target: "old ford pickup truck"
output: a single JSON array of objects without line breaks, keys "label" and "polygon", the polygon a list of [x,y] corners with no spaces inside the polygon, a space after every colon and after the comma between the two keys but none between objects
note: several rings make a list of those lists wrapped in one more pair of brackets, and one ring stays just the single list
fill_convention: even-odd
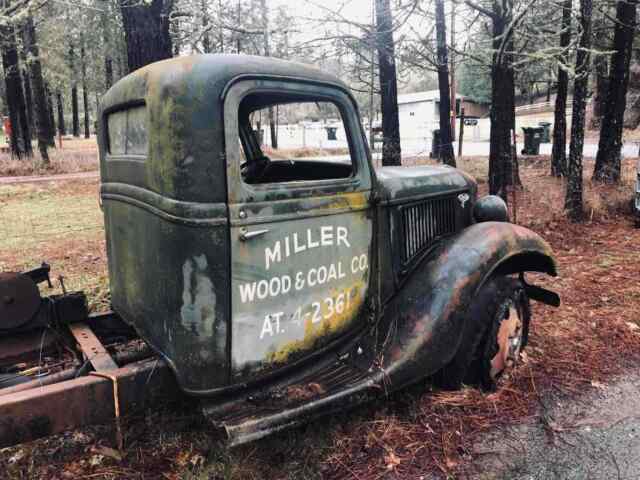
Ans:
[{"label": "old ford pickup truck", "polygon": [[497,197],[477,198],[476,182],[464,172],[444,166],[385,167],[374,169],[355,101],[348,87],[338,78],[306,65],[269,58],[227,55],[199,55],[154,63],[121,79],[103,98],[99,132],[102,206],[104,213],[113,309],[169,364],[183,393],[200,398],[207,417],[226,432],[232,444],[246,442],[327,413],[378,397],[427,377],[450,389],[466,384],[492,390],[506,370],[513,367],[527,341],[530,319],[529,298],[557,306],[560,300],[553,292],[525,283],[525,271],[557,275],[550,246],[534,232],[508,222],[506,205]]}]

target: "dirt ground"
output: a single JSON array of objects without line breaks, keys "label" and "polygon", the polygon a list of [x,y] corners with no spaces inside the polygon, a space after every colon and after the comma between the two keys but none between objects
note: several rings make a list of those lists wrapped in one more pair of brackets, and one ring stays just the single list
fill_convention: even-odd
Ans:
[{"label": "dirt ground", "polygon": [[[517,222],[538,232],[549,241],[557,255],[560,275],[556,280],[530,275],[530,280],[558,291],[564,303],[558,310],[534,303],[530,342],[521,365],[494,394],[483,394],[473,389],[451,392],[435,391],[427,381],[384,400],[228,452],[208,430],[194,404],[166,405],[126,421],[126,451],[114,452],[111,426],[92,427],[0,451],[0,478],[17,479],[179,479],[418,478],[553,478],[548,476],[521,476],[509,462],[487,462],[487,451],[497,447],[493,436],[506,432],[526,432],[521,436],[511,435],[514,443],[527,441],[527,428],[566,428],[577,416],[555,420],[551,404],[571,405],[580,413],[581,400],[602,392],[603,386],[640,365],[640,229],[634,229],[629,211],[635,159],[626,159],[624,183],[621,187],[596,188],[586,181],[586,222],[579,224],[568,223],[563,215],[562,181],[547,176],[548,158],[539,157],[521,162],[522,189],[517,195]],[[65,274],[65,283],[87,290],[94,308],[104,308],[108,303],[104,245],[97,202],[97,181],[92,179],[54,184],[0,186],[0,270],[20,269],[48,260],[56,274]],[[486,158],[465,158],[460,167],[476,176],[485,190]],[[30,240],[30,232],[45,231],[51,223],[66,225],[62,232]],[[538,456],[555,441],[543,435]],[[97,226],[86,230],[78,230],[92,221]],[[54,221],[73,206],[73,213]],[[507,451],[507,459],[522,458]],[[584,172],[589,173],[593,163],[587,162]]]}]

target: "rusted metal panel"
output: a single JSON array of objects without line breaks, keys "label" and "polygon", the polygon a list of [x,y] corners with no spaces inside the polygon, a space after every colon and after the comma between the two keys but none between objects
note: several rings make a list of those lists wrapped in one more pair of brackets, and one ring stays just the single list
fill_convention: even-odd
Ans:
[{"label": "rusted metal panel", "polygon": [[[306,358],[366,324],[366,301],[370,293],[370,267],[374,225],[370,201],[371,174],[355,106],[347,94],[333,86],[311,85],[294,78],[274,80],[239,79],[226,93],[224,105],[225,130],[231,254],[231,385],[258,378]],[[263,183],[252,183],[241,173],[241,148],[238,141],[238,125],[247,125],[249,113],[270,102],[275,91],[273,101],[280,103],[284,99],[292,105],[302,105],[313,100],[331,105],[350,138],[347,160],[343,163],[352,174],[326,179],[286,181],[276,175]],[[245,139],[242,145],[248,162],[260,157],[258,146]],[[320,172],[323,165],[320,161],[311,164]],[[261,232],[260,236],[245,237],[253,232]],[[296,162],[292,161],[289,168],[295,169]]]},{"label": "rusted metal panel", "polygon": [[392,301],[380,325],[380,332],[393,331],[393,335],[379,337],[378,349],[381,353],[382,363],[387,378],[395,388],[414,381],[421,376],[431,375],[448,363],[457,350],[463,330],[466,310],[471,300],[489,276],[496,273],[503,275],[528,271],[542,272],[555,276],[556,270],[550,247],[540,236],[523,227],[503,222],[487,222],[473,225],[446,241],[414,270]]},{"label": "rusted metal panel", "polygon": [[10,337],[0,337],[0,365],[9,365],[42,355],[45,355],[52,351],[55,346],[57,337],[51,332],[46,331],[42,332],[28,332],[14,335]]},{"label": "rusted metal panel", "polygon": [[0,330],[14,330],[22,326],[33,318],[41,305],[41,300],[37,285],[30,277],[24,274],[12,272],[0,272]]},{"label": "rusted metal panel", "polygon": [[89,326],[83,323],[68,325],[71,332],[78,343],[87,360],[91,363],[96,371],[115,370],[118,366],[100,341],[93,332]]},{"label": "rusted metal panel", "polygon": [[[25,442],[85,425],[109,422],[114,417],[113,383],[108,379],[92,376],[87,376],[42,387],[28,390],[0,397],[0,448]],[[128,365],[110,372],[118,381],[120,409],[123,415],[148,405],[149,401],[161,398],[173,398],[178,392],[174,378],[164,362],[157,358]]]}]

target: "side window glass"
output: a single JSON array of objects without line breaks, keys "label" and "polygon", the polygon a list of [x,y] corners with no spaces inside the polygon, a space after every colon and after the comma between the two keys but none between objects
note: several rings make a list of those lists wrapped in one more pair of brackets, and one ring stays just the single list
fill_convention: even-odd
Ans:
[{"label": "side window glass", "polygon": [[147,155],[148,145],[148,136],[146,110],[144,106],[138,106],[127,109],[114,112],[108,115],[107,120],[109,147],[109,154],[114,155],[128,155],[143,156]]},{"label": "side window glass", "polygon": [[247,95],[240,104],[238,132],[241,148],[241,171],[243,180],[250,184],[265,184],[347,178],[353,176],[354,170],[347,127],[340,110],[336,104],[326,100],[300,99],[289,99],[263,93]]}]

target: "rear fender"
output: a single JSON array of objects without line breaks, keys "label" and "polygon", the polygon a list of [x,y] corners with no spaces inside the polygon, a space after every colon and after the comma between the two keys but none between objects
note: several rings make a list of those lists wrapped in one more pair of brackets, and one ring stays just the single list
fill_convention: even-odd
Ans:
[{"label": "rear fender", "polygon": [[542,272],[554,276],[558,275],[550,246],[537,234],[521,226],[503,222],[484,222],[470,226],[446,242],[439,252],[426,258],[420,266],[414,270],[397,295],[386,308],[382,318],[385,335],[378,345],[377,351],[382,352],[381,364],[386,378],[395,388],[436,372],[452,359],[461,341],[465,313],[471,301],[485,281],[494,273],[507,274],[529,271]]}]

